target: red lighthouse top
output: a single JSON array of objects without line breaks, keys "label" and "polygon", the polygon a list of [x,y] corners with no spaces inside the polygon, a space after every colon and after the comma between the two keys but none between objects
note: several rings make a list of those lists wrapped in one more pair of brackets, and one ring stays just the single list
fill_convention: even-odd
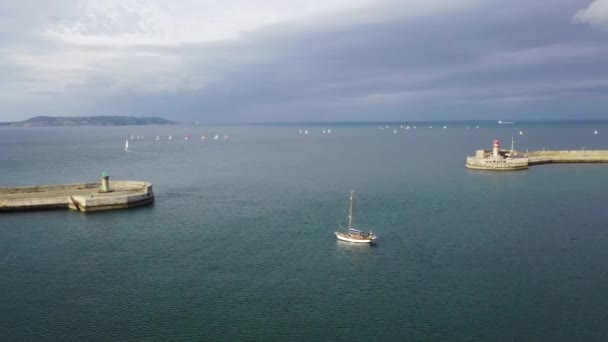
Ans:
[{"label": "red lighthouse top", "polygon": [[500,144],[498,140],[496,138],[493,142],[493,147],[495,148],[499,148],[500,146]]}]

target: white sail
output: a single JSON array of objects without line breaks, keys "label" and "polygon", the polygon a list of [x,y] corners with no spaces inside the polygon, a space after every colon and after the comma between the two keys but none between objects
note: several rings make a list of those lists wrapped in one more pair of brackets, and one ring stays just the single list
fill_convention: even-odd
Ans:
[{"label": "white sail", "polygon": [[125,143],[125,145],[124,150],[127,151],[128,149],[128,147],[129,143],[128,138]]}]

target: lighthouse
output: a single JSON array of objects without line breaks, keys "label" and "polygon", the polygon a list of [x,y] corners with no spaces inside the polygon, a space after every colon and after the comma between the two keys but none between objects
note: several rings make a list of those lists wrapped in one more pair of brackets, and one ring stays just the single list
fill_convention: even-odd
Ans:
[{"label": "lighthouse", "polygon": [[497,157],[499,156],[499,152],[500,144],[498,140],[496,138],[493,142],[493,157]]}]

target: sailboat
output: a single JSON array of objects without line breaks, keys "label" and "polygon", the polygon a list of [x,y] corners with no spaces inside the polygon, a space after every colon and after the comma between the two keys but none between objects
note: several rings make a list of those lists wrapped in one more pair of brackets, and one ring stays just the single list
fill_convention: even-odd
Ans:
[{"label": "sailboat", "polygon": [[124,150],[127,151],[128,151],[128,147],[129,143],[128,138],[125,143],[125,145]]},{"label": "sailboat", "polygon": [[169,135],[168,140],[172,140],[172,135]]},{"label": "sailboat", "polygon": [[160,136],[158,136],[154,139],[157,141],[161,140],[160,139]]},{"label": "sailboat", "polygon": [[351,190],[350,195],[349,201],[348,222],[348,226],[346,232],[336,231],[335,233],[336,237],[340,240],[345,241],[356,243],[371,243],[377,238],[371,230],[368,234],[363,233],[362,231],[355,228],[354,223],[354,218],[353,214],[354,206],[354,190]]}]

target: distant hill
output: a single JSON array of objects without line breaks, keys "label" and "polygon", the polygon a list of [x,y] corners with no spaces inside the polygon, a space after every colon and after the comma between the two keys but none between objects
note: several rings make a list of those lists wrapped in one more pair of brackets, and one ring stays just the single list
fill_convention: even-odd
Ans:
[{"label": "distant hill", "polygon": [[79,117],[63,117],[37,116],[24,121],[8,123],[3,123],[2,125],[16,126],[21,127],[35,127],[58,126],[115,126],[138,125],[173,125],[178,123],[163,118],[153,117],[141,117],[119,116],[101,116]]}]

